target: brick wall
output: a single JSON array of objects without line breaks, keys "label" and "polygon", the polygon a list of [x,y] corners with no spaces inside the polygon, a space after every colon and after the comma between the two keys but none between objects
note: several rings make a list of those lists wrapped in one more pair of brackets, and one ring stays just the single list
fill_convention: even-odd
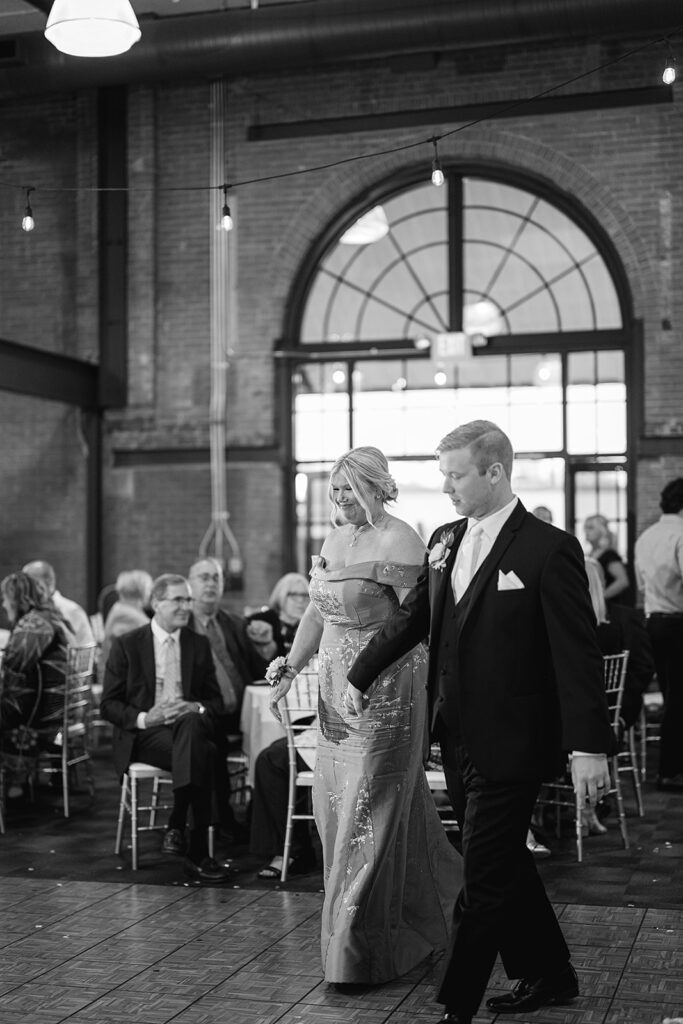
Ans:
[{"label": "brick wall", "polygon": [[[237,184],[229,198],[236,224],[230,243],[237,284],[236,330],[228,341],[228,446],[267,448],[266,461],[229,463],[227,485],[231,524],[245,550],[246,590],[228,598],[233,605],[261,603],[281,570],[281,481],[275,453],[278,444],[272,351],[283,331],[285,309],[293,280],[311,245],[343,207],[405,167],[421,166],[429,179],[431,144],[271,182],[252,180],[408,144],[456,126],[448,124],[248,143],[248,125],[527,97],[581,74],[627,49],[594,44],[507,48],[501,67],[483,50],[474,62],[446,56],[435,69],[423,70],[410,61],[231,79],[226,86],[226,179]],[[140,566],[152,572],[187,568],[210,521],[210,475],[195,453],[208,445],[209,359],[209,195],[200,190],[209,183],[209,86],[175,83],[129,89],[129,408],[108,415],[104,453],[104,559],[107,581],[123,567]],[[636,317],[642,320],[645,340],[644,433],[664,437],[683,433],[683,383],[681,198],[682,102],[529,118],[524,111],[457,132],[439,145],[443,162],[473,161],[532,173],[578,201],[604,227],[624,267]],[[0,337],[91,358],[96,325],[95,204],[91,194],[35,193],[36,232],[26,237],[18,228],[24,200],[20,193],[0,192]],[[93,95],[83,93],[0,105],[2,180],[84,185],[95,182]],[[661,53],[652,49],[559,90],[585,92],[659,84]],[[637,531],[656,518],[658,493],[666,479],[683,474],[682,443],[674,436],[668,453],[638,463]],[[0,423],[13,423],[24,442],[16,452],[0,454],[4,477],[11,462],[21,495],[30,492],[32,404],[0,394]],[[83,503],[79,456],[63,423],[50,439],[72,483],[62,497],[76,513]],[[14,548],[47,538],[44,516],[4,530],[0,538],[8,565]],[[59,564],[79,562],[68,528],[48,534]],[[158,450],[182,453],[160,465]],[[80,564],[71,587],[79,590]],[[163,191],[190,185],[197,191]]]}]

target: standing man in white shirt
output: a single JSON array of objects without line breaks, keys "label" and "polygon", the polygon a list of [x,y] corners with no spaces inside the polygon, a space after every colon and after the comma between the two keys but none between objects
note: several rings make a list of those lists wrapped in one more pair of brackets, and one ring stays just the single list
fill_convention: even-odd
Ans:
[{"label": "standing man in white shirt", "polygon": [[658,788],[667,791],[683,791],[683,478],[677,478],[668,483],[661,492],[660,503],[662,514],[658,521],[645,530],[635,544],[635,567],[638,586],[644,593],[644,606],[647,627],[652,645],[658,681],[663,697],[663,714],[660,731]]},{"label": "standing man in white shirt", "polygon": [[443,438],[437,449],[444,490],[461,519],[443,525],[431,538],[423,572],[401,606],[368,643],[349,671],[349,697],[362,715],[363,696],[381,671],[429,634],[429,688],[432,734],[440,742],[448,791],[461,829],[464,871],[463,887],[455,906],[451,940],[437,994],[447,1024],[473,1024],[498,953],[510,979],[520,979],[510,992],[487,999],[487,1007],[498,1014],[533,1012],[543,1006],[567,1002],[580,992],[570,953],[525,840],[540,783],[555,776],[568,751],[573,751],[572,776],[579,800],[594,804],[609,784],[606,753],[612,751],[613,741],[604,690],[602,657],[598,646],[582,551],[575,538],[528,513],[510,487],[514,453],[509,439],[496,424],[480,419],[458,427]]},{"label": "standing man in white shirt", "polygon": [[[183,576],[165,573],[154,581],[150,600],[155,615],[150,623],[114,639],[105,669],[103,692],[100,708],[102,718],[114,724],[113,755],[115,768],[121,776],[132,761],[142,761],[173,773],[174,803],[161,851],[185,857],[185,874],[202,882],[224,882],[231,879],[232,872],[209,856],[207,832],[210,824],[216,753],[216,721],[223,707],[208,639],[187,628],[192,601],[189,585]],[[191,809],[194,824],[186,844],[185,825]]]}]

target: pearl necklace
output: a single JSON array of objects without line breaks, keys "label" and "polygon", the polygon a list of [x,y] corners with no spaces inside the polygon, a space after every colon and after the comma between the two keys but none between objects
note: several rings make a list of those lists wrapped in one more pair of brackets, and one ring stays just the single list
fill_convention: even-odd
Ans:
[{"label": "pearl necklace", "polygon": [[352,547],[356,545],[359,535],[364,531],[368,529],[372,526],[375,526],[386,518],[386,513],[382,512],[377,518],[373,524],[367,522],[356,528],[349,543],[349,547]]}]

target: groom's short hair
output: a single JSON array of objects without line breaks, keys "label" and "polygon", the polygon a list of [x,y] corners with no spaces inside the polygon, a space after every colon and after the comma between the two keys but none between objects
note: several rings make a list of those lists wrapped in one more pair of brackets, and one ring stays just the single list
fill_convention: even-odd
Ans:
[{"label": "groom's short hair", "polygon": [[495,462],[501,463],[508,479],[511,479],[514,454],[511,442],[505,433],[494,422],[483,420],[475,420],[461,425],[450,432],[440,441],[436,452],[437,456],[443,452],[457,449],[470,448],[471,456],[481,475]]}]

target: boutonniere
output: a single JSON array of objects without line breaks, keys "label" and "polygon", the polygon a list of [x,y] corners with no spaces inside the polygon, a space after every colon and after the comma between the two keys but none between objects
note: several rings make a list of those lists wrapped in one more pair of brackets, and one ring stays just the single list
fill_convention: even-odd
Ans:
[{"label": "boutonniere", "polygon": [[454,539],[454,533],[450,530],[444,530],[441,535],[440,539],[429,552],[428,563],[431,568],[441,571],[445,569]]}]

